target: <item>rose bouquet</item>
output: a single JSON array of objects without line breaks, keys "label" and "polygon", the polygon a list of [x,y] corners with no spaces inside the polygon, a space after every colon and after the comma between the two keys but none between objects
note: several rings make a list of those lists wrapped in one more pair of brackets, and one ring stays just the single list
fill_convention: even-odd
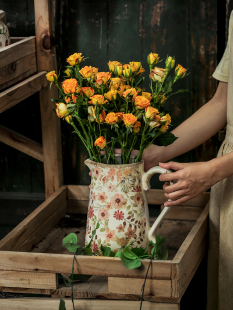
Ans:
[{"label": "rose bouquet", "polygon": [[142,88],[144,80],[142,76],[145,71],[140,62],[131,62],[128,64],[122,64],[117,61],[109,61],[108,66],[110,72],[99,72],[99,69],[91,66],[85,66],[81,68],[81,64],[85,59],[81,53],[75,53],[67,59],[68,65],[65,72],[66,76],[60,84],[58,77],[54,71],[48,73],[47,78],[53,85],[53,83],[59,88],[59,99],[51,99],[56,105],[56,110],[57,116],[64,119],[74,128],[74,132],[80,137],[88,152],[91,160],[98,162],[103,160],[103,152],[105,155],[107,164],[118,164],[114,155],[114,148],[119,146],[122,150],[122,163],[125,164],[129,163],[131,151],[134,149],[140,150],[134,162],[139,162],[142,157],[143,151],[152,144],[167,146],[177,139],[173,134],[167,131],[171,123],[171,118],[164,108],[164,102],[171,96],[177,93],[185,91],[181,89],[174,93],[172,93],[173,84],[186,75],[187,70],[178,64],[175,69],[175,58],[168,56],[165,62],[165,68],[156,67],[159,61],[159,55],[151,52],[147,58],[150,70],[150,88],[151,92],[144,92]]}]

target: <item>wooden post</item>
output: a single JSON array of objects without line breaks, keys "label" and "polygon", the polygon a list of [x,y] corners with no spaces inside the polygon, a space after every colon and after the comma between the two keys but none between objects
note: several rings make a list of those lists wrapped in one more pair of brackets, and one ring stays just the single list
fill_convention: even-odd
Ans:
[{"label": "wooden post", "polygon": [[[42,132],[44,163],[45,185],[46,199],[63,184],[63,176],[62,153],[61,144],[60,121],[59,119],[53,111],[54,106],[49,97],[58,98],[58,91],[54,85],[51,90],[48,86],[40,90],[40,100],[41,114]],[[52,43],[54,35],[54,24],[52,0],[34,0],[35,10],[36,47],[37,51],[37,59],[38,71],[49,71],[53,70],[57,71],[56,52],[55,48]]]}]

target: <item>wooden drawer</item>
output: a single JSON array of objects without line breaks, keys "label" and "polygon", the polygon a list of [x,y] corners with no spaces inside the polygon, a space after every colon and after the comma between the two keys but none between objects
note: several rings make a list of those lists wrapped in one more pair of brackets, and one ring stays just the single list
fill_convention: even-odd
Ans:
[{"label": "wooden drawer", "polygon": [[33,35],[32,37],[22,38],[11,38],[12,44],[6,47],[0,49],[0,91],[7,88],[12,85],[17,83],[36,73],[37,72],[36,49],[35,37]]}]

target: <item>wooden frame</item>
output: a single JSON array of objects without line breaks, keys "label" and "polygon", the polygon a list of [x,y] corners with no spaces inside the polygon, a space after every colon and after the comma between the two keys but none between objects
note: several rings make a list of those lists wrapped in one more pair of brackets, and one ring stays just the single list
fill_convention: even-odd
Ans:
[{"label": "wooden frame", "polygon": [[[0,280],[1,291],[11,291],[46,294],[56,297],[70,297],[70,288],[58,288],[55,275],[59,273],[66,274],[71,274],[73,255],[67,254],[35,253],[31,251],[52,229],[67,213],[74,213],[83,214],[87,213],[89,190],[87,186],[70,186],[63,186],[42,204],[4,238],[0,242],[0,274],[10,273],[12,278],[4,282]],[[186,203],[185,207],[177,207],[179,211],[176,215],[176,219],[189,220],[195,223],[172,260],[162,261],[154,261],[148,274],[148,279],[145,290],[145,300],[156,302],[157,309],[177,309],[181,299],[205,253],[206,245],[206,237],[208,222],[208,205],[205,206],[210,196],[207,192]],[[119,258],[87,256],[76,256],[74,270],[75,274],[92,274],[97,283],[93,292],[83,286],[79,283],[74,291],[74,297],[79,298],[95,297],[109,299],[140,300],[141,286],[150,260],[143,260],[140,268],[133,270],[126,269]],[[27,276],[40,276],[44,279],[52,274],[54,278],[49,278],[52,289],[41,285],[34,283],[34,287],[18,282],[19,274]],[[162,190],[149,190],[148,199],[151,204],[162,204],[166,201]],[[167,220],[173,217],[174,211],[170,210],[167,215]],[[106,288],[106,280],[99,280],[99,276],[108,278],[108,288]],[[10,284],[12,279],[17,282],[17,289]],[[189,208],[193,208],[195,212],[189,212]],[[101,285],[106,289],[101,291]],[[169,304],[168,308],[163,307]]]},{"label": "wooden frame", "polygon": [[54,87],[50,90],[48,81],[45,76],[48,71],[57,70],[55,46],[51,44],[54,32],[52,0],[34,0],[35,8],[35,23],[36,37],[20,38],[12,38],[12,44],[0,50],[0,91],[3,90],[0,94],[0,114],[37,92],[40,92],[40,103],[43,146],[0,125],[0,141],[25,153],[43,162],[44,164],[45,186],[46,198],[56,191],[63,183],[62,152],[61,145],[60,121],[53,111],[54,106],[48,97],[58,97],[57,89]]}]

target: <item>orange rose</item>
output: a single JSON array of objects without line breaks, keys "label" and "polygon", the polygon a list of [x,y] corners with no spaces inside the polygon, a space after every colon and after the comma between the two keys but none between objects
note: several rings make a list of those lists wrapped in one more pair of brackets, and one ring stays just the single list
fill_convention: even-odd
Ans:
[{"label": "orange rose", "polygon": [[106,84],[111,77],[111,74],[108,72],[100,72],[96,74],[96,80],[95,80],[98,85]]},{"label": "orange rose", "polygon": [[85,96],[89,98],[93,96],[94,94],[94,90],[90,87],[81,87],[80,89],[80,93],[85,95]]},{"label": "orange rose", "polygon": [[106,103],[107,102],[109,101],[107,99],[106,101],[103,95],[93,95],[93,96],[89,98],[92,100],[87,102],[94,105],[96,105],[98,103],[100,105],[102,105]]},{"label": "orange rose", "polygon": [[150,102],[152,98],[152,95],[150,93],[146,92],[142,92],[142,96],[149,100]]},{"label": "orange rose", "polygon": [[123,121],[126,126],[127,127],[128,127],[135,124],[137,120],[137,119],[138,118],[131,113],[127,113],[129,114],[124,114],[123,117]]},{"label": "orange rose", "polygon": [[166,74],[167,70],[165,69],[160,68],[156,67],[151,71],[153,72],[149,74],[150,78],[154,81],[161,81],[159,82],[163,81],[164,78]]},{"label": "orange rose", "polygon": [[154,119],[155,115],[159,113],[160,112],[156,109],[150,106],[148,106],[145,110],[145,117],[151,120]]},{"label": "orange rose", "polygon": [[123,115],[126,113],[122,112],[118,112],[116,113],[115,113],[118,118],[118,120],[119,122],[123,120]]},{"label": "orange rose", "polygon": [[56,81],[54,79],[54,76],[57,80],[57,74],[56,76],[55,71],[50,71],[52,72],[48,72],[46,75],[47,80],[51,82],[52,82]]},{"label": "orange rose", "polygon": [[160,132],[164,132],[167,131],[168,127],[167,125],[163,125],[162,127],[161,125]]},{"label": "orange rose", "polygon": [[73,116],[69,115],[65,117],[65,120],[68,122],[66,123],[70,123],[72,121],[72,117]]},{"label": "orange rose", "polygon": [[182,74],[182,78],[184,76],[187,70],[188,69],[186,69],[180,65],[178,64],[175,70],[175,74],[178,76],[181,76]]},{"label": "orange rose", "polygon": [[158,63],[159,59],[158,54],[154,53],[150,53],[147,58],[147,61],[149,65],[153,66]]},{"label": "orange rose", "polygon": [[144,73],[145,71],[145,69],[144,68],[140,68],[140,70],[136,72],[136,75],[140,75]]},{"label": "orange rose", "polygon": [[137,121],[133,127],[133,132],[136,133],[140,132],[141,122]]},{"label": "orange rose", "polygon": [[106,122],[107,123],[112,125],[117,123],[118,121],[118,116],[115,114],[117,113],[111,112],[109,113],[108,113],[105,120]]},{"label": "orange rose", "polygon": [[65,97],[65,100],[67,104],[70,102],[70,97]]},{"label": "orange rose", "polygon": [[110,101],[114,100],[112,99],[116,100],[117,95],[117,91],[115,90],[110,90],[110,91],[104,94],[105,98],[109,100]]},{"label": "orange rose", "polygon": [[106,140],[103,136],[99,136],[101,137],[97,138],[94,144],[94,146],[97,146],[101,148],[99,149],[103,149],[106,145]]},{"label": "orange rose", "polygon": [[69,113],[68,108],[67,110],[67,105],[63,103],[57,103],[56,106],[57,106],[56,111],[56,113],[59,118],[63,118],[63,117],[68,115]]},{"label": "orange rose", "polygon": [[144,109],[150,105],[150,101],[144,97],[142,96],[136,96],[138,97],[134,98],[135,105],[136,105],[138,109]]},{"label": "orange rose", "polygon": [[[102,123],[105,121],[106,116],[106,112],[103,110],[101,114],[99,114],[99,122]],[[98,122],[97,118],[96,121]]]},{"label": "orange rose", "polygon": [[94,79],[98,71],[98,69],[94,67],[90,66],[86,66],[84,67],[79,71],[81,75],[85,78],[89,78]]},{"label": "orange rose", "polygon": [[72,66],[76,65],[76,64],[81,62],[84,57],[80,55],[82,55],[82,53],[74,53],[74,54],[68,57],[66,61]]},{"label": "orange rose", "polygon": [[62,87],[64,91],[65,94],[73,93],[75,92],[77,87],[78,87],[78,83],[76,79],[72,78],[65,80],[62,82]]},{"label": "orange rose", "polygon": [[121,79],[119,78],[111,78],[111,81],[110,86],[112,90],[115,90],[119,88],[117,87],[119,87],[121,83]]},{"label": "orange rose", "polygon": [[123,92],[123,97],[127,98],[126,97],[128,96],[129,97],[135,98],[137,96],[138,92],[135,88],[129,88],[131,89],[127,89],[127,90]]},{"label": "orange rose", "polygon": [[115,69],[117,66],[121,66],[121,63],[117,61],[109,61],[108,64],[109,70],[114,73]]},{"label": "orange rose", "polygon": [[72,99],[74,103],[76,103],[77,97],[72,94]]},{"label": "orange rose", "polygon": [[171,116],[168,114],[164,115],[166,116],[161,117],[161,122],[165,122],[165,125],[169,125],[171,122]]}]

